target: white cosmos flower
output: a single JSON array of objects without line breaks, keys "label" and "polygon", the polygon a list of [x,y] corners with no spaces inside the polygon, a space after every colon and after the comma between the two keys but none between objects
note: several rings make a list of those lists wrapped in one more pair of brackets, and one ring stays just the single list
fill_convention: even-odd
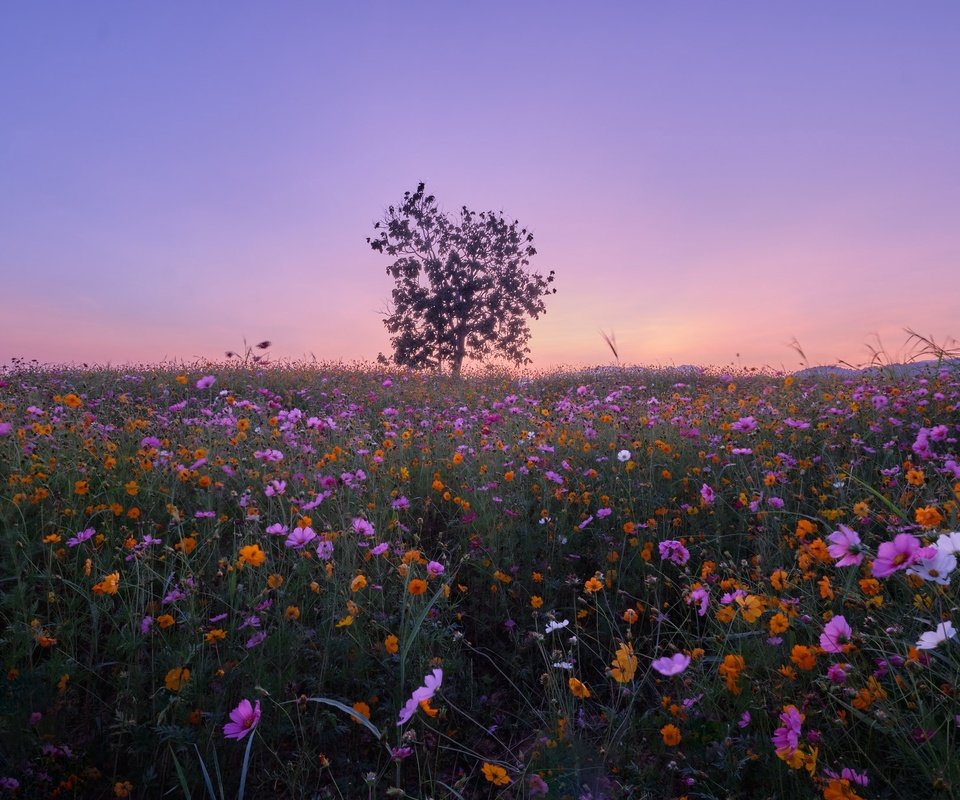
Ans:
[{"label": "white cosmos flower", "polygon": [[957,568],[957,559],[953,552],[940,549],[938,544],[934,557],[918,560],[911,568],[907,570],[907,574],[915,574],[926,580],[945,586],[950,584],[950,573]]},{"label": "white cosmos flower", "polygon": [[572,670],[574,665],[570,662],[561,661],[559,662],[555,662],[552,666],[556,668],[567,670]]},{"label": "white cosmos flower", "polygon": [[617,453],[617,457],[618,461],[623,462],[628,461],[631,457],[631,453],[628,449],[623,449]]},{"label": "white cosmos flower", "polygon": [[956,636],[956,631],[951,621],[947,621],[939,624],[935,631],[925,633],[921,635],[920,639],[917,643],[917,648],[926,650],[933,649],[943,642]]},{"label": "white cosmos flower", "polygon": [[545,633],[552,633],[553,631],[561,629],[567,627],[569,624],[569,620],[565,619],[561,622],[554,620],[550,621],[545,627]]},{"label": "white cosmos flower", "polygon": [[956,553],[960,552],[960,531],[941,534],[938,538],[936,546],[939,551],[947,553]]}]

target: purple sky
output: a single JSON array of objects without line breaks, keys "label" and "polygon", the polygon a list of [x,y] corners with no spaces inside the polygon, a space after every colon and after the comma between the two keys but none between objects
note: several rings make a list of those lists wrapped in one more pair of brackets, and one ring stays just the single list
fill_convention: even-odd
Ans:
[{"label": "purple sky", "polygon": [[0,20],[0,363],[15,355],[50,362],[131,363],[221,355],[248,340],[272,339],[278,356],[353,361],[390,350],[382,319],[392,286],[383,257],[364,242],[383,210],[422,180],[444,208],[501,209],[535,233],[538,271],[557,270],[556,291],[530,339],[535,367],[610,362],[600,331],[614,332],[625,362],[765,365],[795,369],[800,359],[787,344],[796,336],[812,363],[864,362],[875,333],[895,356],[903,353],[906,326],[944,341],[960,327],[960,2],[492,3],[88,2],[3,3]]}]

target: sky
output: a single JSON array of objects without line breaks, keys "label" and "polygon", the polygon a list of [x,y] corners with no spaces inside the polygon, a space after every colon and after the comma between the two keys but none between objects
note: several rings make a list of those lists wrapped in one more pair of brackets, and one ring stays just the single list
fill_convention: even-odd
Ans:
[{"label": "sky", "polygon": [[531,323],[531,356],[535,369],[612,363],[602,332],[613,335],[625,364],[799,368],[798,341],[809,364],[864,363],[879,343],[894,358],[905,354],[906,327],[945,343],[960,330],[960,2],[596,2],[183,2],[0,3],[0,364],[16,357],[50,363],[137,364],[214,358],[267,338],[275,358],[368,362],[391,347],[382,321],[390,300],[389,260],[365,243],[386,209],[423,180],[443,209],[499,210],[533,232],[538,252],[530,267],[557,275],[545,316]]}]

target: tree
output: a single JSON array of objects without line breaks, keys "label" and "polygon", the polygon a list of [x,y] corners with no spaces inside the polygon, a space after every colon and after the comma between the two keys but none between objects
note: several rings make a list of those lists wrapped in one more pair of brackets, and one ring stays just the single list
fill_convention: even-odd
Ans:
[{"label": "tree", "polygon": [[538,318],[547,311],[543,300],[557,290],[550,288],[555,272],[545,276],[526,270],[535,252],[532,235],[515,220],[509,224],[500,212],[474,212],[463,206],[458,220],[440,211],[433,195],[425,195],[425,185],[421,182],[414,193],[406,192],[400,207],[390,206],[383,219],[374,225],[375,237],[366,239],[373,249],[396,259],[386,270],[397,282],[392,292],[393,310],[383,322],[390,333],[395,362],[401,366],[441,369],[448,364],[453,375],[459,375],[465,358],[479,359],[494,353],[516,364],[529,363],[527,342],[530,336],[527,317]]}]

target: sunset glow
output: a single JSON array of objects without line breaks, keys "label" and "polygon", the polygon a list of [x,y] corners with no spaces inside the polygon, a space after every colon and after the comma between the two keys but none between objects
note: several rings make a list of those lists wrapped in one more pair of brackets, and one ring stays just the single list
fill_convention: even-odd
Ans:
[{"label": "sunset glow", "polygon": [[960,6],[953,2],[760,4],[448,4],[444,3],[174,4],[150,7],[102,2],[7,4],[0,12],[0,277],[0,364],[17,357],[55,363],[116,364],[218,358],[248,342],[271,339],[276,358],[370,362],[390,345],[382,320],[392,286],[387,264],[365,241],[383,210],[422,180],[444,209],[502,210],[535,233],[534,270],[558,275],[546,316],[532,324],[531,355],[534,368],[612,363],[602,332],[615,335],[622,363],[739,365],[794,370],[802,364],[790,342],[799,341],[810,364],[869,361],[868,343],[904,356],[905,327],[944,341],[960,334],[960,106],[955,95],[960,75]]}]

